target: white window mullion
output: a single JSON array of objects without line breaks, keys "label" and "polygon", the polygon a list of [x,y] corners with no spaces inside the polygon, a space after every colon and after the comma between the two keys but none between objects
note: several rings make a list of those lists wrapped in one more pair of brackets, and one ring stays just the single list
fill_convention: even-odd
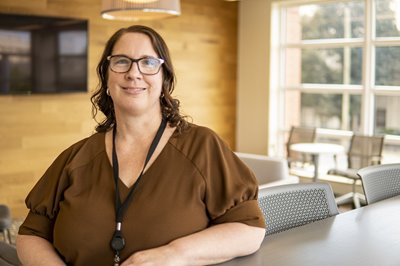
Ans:
[{"label": "white window mullion", "polygon": [[285,35],[281,32],[287,29],[283,24],[283,9],[273,8],[271,20],[271,36],[281,36],[278,39],[272,38],[271,39],[270,66],[274,65],[270,72],[270,82],[269,105],[269,136],[268,155],[274,155],[283,154],[282,148],[283,144],[283,134],[281,130],[282,121],[284,121],[284,106],[285,102],[284,97],[284,93],[282,83],[284,73],[284,56],[281,44],[283,40],[283,35]]},{"label": "white window mullion", "polygon": [[365,31],[364,52],[363,56],[364,60],[362,69],[363,73],[363,89],[361,111],[362,121],[361,125],[362,133],[367,134],[372,134],[374,125],[374,115],[373,104],[374,100],[372,92],[373,88],[375,72],[374,61],[375,63],[375,56],[373,44],[373,38],[375,30],[375,22],[373,14],[374,8],[373,0],[365,0]]},{"label": "white window mullion", "polygon": [[[391,157],[398,159],[400,140],[399,127],[396,117],[400,100],[400,85],[389,82],[399,80],[386,77],[384,72],[381,76],[376,77],[376,58],[376,51],[384,53],[386,48],[400,47],[400,36],[396,33],[386,32],[384,19],[393,19],[390,11],[384,5],[377,15],[375,3],[385,4],[390,2],[379,2],[379,0],[360,0],[364,3],[363,33],[348,35],[353,28],[345,28],[345,35],[336,39],[314,37],[298,39],[297,16],[292,21],[290,16],[298,14],[285,12],[298,12],[296,8],[309,5],[337,4],[341,8],[345,2],[355,2],[359,0],[272,0],[272,5],[275,12],[272,17],[271,33],[270,96],[270,102],[269,155],[285,155],[285,145],[288,127],[293,124],[303,123],[307,125],[315,125],[328,128],[319,128],[318,133],[323,138],[327,137],[331,139],[347,137],[354,133],[358,133],[371,135],[377,132],[383,133],[388,132],[384,144],[391,147],[387,151]],[[343,83],[338,84],[312,83],[303,83],[306,79],[297,80],[299,71],[297,52],[307,54],[303,51],[338,49],[344,48],[343,75]],[[338,124],[321,122],[327,115],[313,111],[313,106],[309,104],[315,102],[317,98],[309,94],[324,95],[321,99],[334,99],[333,95],[342,94],[343,104],[342,109],[341,130]],[[299,102],[301,92],[307,96],[305,104],[303,117],[299,117],[298,109],[302,108]],[[356,49],[362,49],[361,82],[359,68],[349,70],[352,66],[353,54],[355,57],[354,66],[359,67],[359,55]],[[350,13],[350,19],[354,15],[355,23],[362,23],[357,14],[361,11],[359,2],[354,14]],[[375,108],[379,107],[378,128],[375,130]],[[376,37],[377,18],[379,27],[382,31]],[[351,71],[357,71],[355,74],[356,82],[353,81]],[[395,74],[395,65],[387,68]],[[293,57],[292,61],[284,59],[288,55]],[[355,24],[355,30],[361,29],[361,25]],[[361,100],[361,110],[356,109],[360,100]],[[378,62],[379,65],[384,66],[385,62]],[[331,111],[332,115],[332,119],[337,116]],[[296,111],[292,114],[285,114],[285,112],[292,112]],[[314,121],[307,119],[311,117]],[[289,75],[293,75],[292,80]],[[377,81],[381,85],[376,85]],[[315,108],[320,108],[316,104]],[[292,31],[294,35],[290,35]]]}]

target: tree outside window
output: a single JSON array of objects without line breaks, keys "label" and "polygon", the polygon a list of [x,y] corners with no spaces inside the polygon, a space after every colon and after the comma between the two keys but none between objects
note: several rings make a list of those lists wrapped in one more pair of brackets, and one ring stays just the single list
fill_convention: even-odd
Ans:
[{"label": "tree outside window", "polygon": [[[388,134],[387,142],[392,140],[400,154],[400,119],[396,119],[400,111],[400,0],[375,0],[357,1],[316,2],[299,4],[288,2],[281,3],[279,7],[281,23],[283,29],[279,44],[280,49],[281,81],[279,87],[284,99],[284,113],[281,128],[287,130],[293,125],[311,126],[326,129],[350,132],[365,134]],[[373,14],[367,14],[365,10],[374,10]]]}]

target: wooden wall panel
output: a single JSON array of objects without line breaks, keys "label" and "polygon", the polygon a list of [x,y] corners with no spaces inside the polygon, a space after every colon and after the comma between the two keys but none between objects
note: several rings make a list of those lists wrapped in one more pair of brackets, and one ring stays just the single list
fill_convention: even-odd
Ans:
[{"label": "wooden wall panel", "polygon": [[[8,13],[82,18],[89,20],[88,93],[53,95],[0,96],[0,202],[10,205],[14,217],[24,217],[27,211],[24,205],[24,200],[28,192],[59,153],[73,143],[93,133],[95,124],[91,117],[90,91],[94,90],[97,85],[96,66],[108,37],[119,28],[129,26],[133,22],[110,21],[100,18],[101,0],[37,0],[33,1],[23,0],[2,0],[0,4],[0,13]],[[233,149],[235,144],[236,104],[236,93],[237,3],[218,0],[181,0],[182,15],[178,18],[141,23],[156,29],[166,40],[170,48],[178,80],[174,95],[181,100],[183,112],[193,118],[193,122],[213,128]]]}]

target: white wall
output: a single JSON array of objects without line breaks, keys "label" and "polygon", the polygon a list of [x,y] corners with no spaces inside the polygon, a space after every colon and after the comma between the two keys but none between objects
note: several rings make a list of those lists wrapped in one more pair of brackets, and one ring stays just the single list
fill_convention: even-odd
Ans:
[{"label": "white wall", "polygon": [[239,4],[238,57],[237,109],[236,151],[268,155],[268,135],[269,95],[269,67],[270,57],[269,53],[270,41],[270,25],[271,3],[269,0],[241,0]]}]

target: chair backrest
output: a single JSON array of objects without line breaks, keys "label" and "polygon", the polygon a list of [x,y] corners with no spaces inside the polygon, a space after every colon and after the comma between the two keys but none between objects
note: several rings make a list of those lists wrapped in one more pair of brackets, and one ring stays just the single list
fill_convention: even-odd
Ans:
[{"label": "chair backrest", "polygon": [[381,164],[382,153],[384,141],[384,136],[374,136],[356,135],[356,134],[352,136],[348,153],[348,168],[355,169],[360,169],[372,165]]},{"label": "chair backrest", "polygon": [[290,150],[290,145],[297,143],[307,143],[314,142],[314,141],[316,137],[316,128],[314,127],[306,127],[292,126],[289,135],[286,147],[287,151],[287,156],[288,158],[292,158],[296,156],[296,153]]},{"label": "chair backrest", "polygon": [[254,154],[235,152],[235,153],[253,172],[258,180],[259,184],[263,184],[287,178],[289,175],[289,171],[286,159],[282,158],[275,158],[267,156]]},{"label": "chair backrest", "polygon": [[400,195],[400,162],[395,164],[388,164],[376,165],[363,168],[358,171],[357,174],[362,180],[362,183],[367,202],[369,204],[374,203],[381,200],[395,196]]},{"label": "chair backrest", "polygon": [[15,246],[9,244],[4,242],[0,241],[0,265],[3,266],[22,266],[22,264],[19,260]]},{"label": "chair backrest", "polygon": [[258,203],[263,213],[266,224],[266,235],[277,233],[296,227],[332,216],[338,214],[338,209],[331,186],[327,183],[300,183],[264,188],[260,189],[258,195]]},{"label": "chair backrest", "polygon": [[10,209],[9,208],[7,205],[1,204],[0,205],[0,232],[2,232],[10,227],[12,222]]}]

